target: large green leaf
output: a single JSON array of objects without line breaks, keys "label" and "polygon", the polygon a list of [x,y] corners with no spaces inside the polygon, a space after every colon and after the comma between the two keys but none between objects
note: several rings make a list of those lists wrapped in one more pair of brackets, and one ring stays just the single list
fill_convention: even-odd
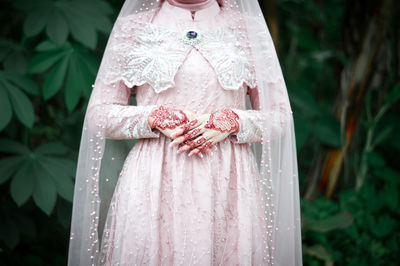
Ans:
[{"label": "large green leaf", "polygon": [[[44,28],[47,24],[48,22],[48,18],[52,13],[53,9],[48,5],[43,5],[47,2],[48,3],[51,1],[37,1],[39,2],[43,2],[42,8],[36,7],[29,10],[26,5],[17,6],[22,9],[27,9],[28,13],[28,15],[25,20],[23,27],[24,33],[29,37],[39,34]],[[18,2],[22,4],[22,2],[26,3],[26,1],[17,1],[18,4]]]},{"label": "large green leaf", "polygon": [[33,171],[35,179],[35,184],[33,192],[33,197],[34,201],[38,207],[44,211],[48,215],[50,215],[55,205],[57,197],[57,193],[55,184],[51,177],[40,164],[33,164]]},{"label": "large green leaf", "polygon": [[20,166],[23,162],[24,158],[21,156],[11,156],[0,160],[0,185],[7,181],[20,167]]},{"label": "large green leaf", "polygon": [[0,112],[1,110],[0,119],[0,130],[4,129],[10,121],[12,116],[12,109],[17,117],[24,125],[28,127],[32,127],[34,120],[34,112],[32,104],[30,100],[22,90],[34,95],[37,95],[38,89],[37,85],[29,78],[15,72],[11,71],[0,71]]},{"label": "large green leaf", "polygon": [[70,48],[66,45],[62,47],[54,49],[55,50],[49,50],[43,53],[40,53],[32,58],[28,65],[27,70],[30,73],[40,73],[48,69],[63,57],[68,55],[68,48]]},{"label": "large green leaf", "polygon": [[42,144],[42,145],[38,147],[35,151],[36,154],[43,155],[63,155],[67,153],[69,149],[62,144],[58,142],[50,142],[48,143]]},{"label": "large green leaf", "polygon": [[0,151],[5,153],[9,153],[23,155],[29,155],[31,152],[29,148],[24,145],[20,143],[10,139],[6,139],[2,138],[1,140],[0,138]]},{"label": "large green leaf", "polygon": [[75,109],[75,108],[78,103],[82,93],[82,87],[83,87],[85,83],[83,78],[82,77],[78,63],[76,57],[73,57],[69,66],[68,73],[68,78],[66,82],[65,99],[66,104],[67,108],[70,112]]},{"label": "large green leaf", "polygon": [[13,86],[9,83],[7,87],[8,91],[9,97],[12,104],[17,117],[21,122],[21,123],[30,128],[33,126],[35,116],[33,106],[31,102],[27,96],[19,89],[17,87]]},{"label": "large green leaf", "polygon": [[43,96],[46,101],[58,93],[64,84],[64,95],[66,104],[69,111],[71,111],[75,109],[82,95],[82,91],[84,97],[89,98],[91,91],[91,84],[93,84],[99,63],[95,57],[88,53],[88,50],[79,45],[72,45],[68,42],[62,46],[54,46],[49,40],[41,43],[37,46],[37,50],[42,52],[35,56],[30,63],[30,71],[35,72],[39,70],[46,70],[53,66],[53,68],[46,77],[43,88]]},{"label": "large green leaf", "polygon": [[29,161],[25,163],[21,166],[21,167],[17,172],[13,179],[12,178],[10,189],[11,195],[14,200],[17,204],[19,206],[23,205],[29,198],[32,194],[34,186],[34,180],[31,163]]},{"label": "large green leaf", "polygon": [[4,129],[7,126],[10,121],[12,117],[12,109],[11,104],[8,97],[5,87],[0,83],[0,131]]},{"label": "large green leaf", "polygon": [[14,4],[16,8],[24,10],[27,14],[24,24],[24,33],[28,36],[35,36],[44,30],[51,40],[58,44],[64,44],[70,33],[74,39],[88,47],[94,49],[97,44],[97,35],[96,31],[99,31],[108,33],[111,29],[112,25],[108,16],[112,13],[112,9],[106,1],[102,0],[95,1],[91,0],[52,1],[48,0],[38,0],[33,4],[29,4],[24,0],[17,0]]},{"label": "large green leaf", "polygon": [[58,194],[65,199],[71,203],[73,199],[74,185],[70,176],[69,176],[67,172],[63,171],[61,171],[60,167],[53,163],[55,159],[49,158],[44,158],[40,161],[42,166],[51,176],[53,181],[54,181]]},{"label": "large green leaf", "polygon": [[0,181],[4,182],[12,176],[11,187],[11,195],[15,202],[20,206],[23,204],[32,196],[36,205],[47,214],[50,215],[54,207],[57,197],[57,193],[66,200],[72,202],[74,189],[73,177],[75,176],[76,166],[73,161],[58,156],[67,154],[69,149],[61,143],[55,142],[51,142],[43,144],[37,147],[33,153],[27,148],[21,144],[12,140],[0,139],[0,151],[8,149],[8,153],[17,154],[19,156],[11,156],[0,160]]},{"label": "large green leaf", "polygon": [[8,81],[13,83],[21,89],[28,93],[32,95],[39,95],[40,91],[38,86],[33,80],[26,76],[20,74],[14,71],[4,71],[4,76]]},{"label": "large green leaf", "polygon": [[65,20],[64,15],[63,13],[57,10],[54,10],[56,11],[49,15],[46,30],[46,32],[50,39],[56,43],[60,45],[66,42],[68,35],[69,31],[68,26]]},{"label": "large green leaf", "polygon": [[60,90],[63,83],[67,68],[69,59],[68,55],[67,57],[65,57],[59,62],[55,65],[53,69],[47,76],[44,82],[43,87],[43,96],[45,100],[46,100],[52,97]]},{"label": "large green leaf", "polygon": [[66,17],[67,23],[70,29],[71,33],[72,36],[77,40],[86,46],[92,49],[96,48],[97,42],[97,38],[96,29],[89,23],[88,22],[84,15],[82,15],[79,11],[74,9],[70,9],[69,11],[69,15]]},{"label": "large green leaf", "polygon": [[63,158],[56,158],[53,156],[51,157],[47,157],[52,166],[56,167],[61,171],[68,175],[69,177],[74,178],[75,178],[76,170],[76,163],[71,160]]}]

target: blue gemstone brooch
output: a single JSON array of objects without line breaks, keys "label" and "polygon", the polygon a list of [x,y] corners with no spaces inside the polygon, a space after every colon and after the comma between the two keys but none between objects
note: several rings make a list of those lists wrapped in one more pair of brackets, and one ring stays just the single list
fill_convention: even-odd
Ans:
[{"label": "blue gemstone brooch", "polygon": [[190,45],[195,45],[199,43],[202,39],[202,36],[197,30],[193,29],[189,29],[191,30],[187,30],[182,34],[182,38],[181,38],[184,43]]}]

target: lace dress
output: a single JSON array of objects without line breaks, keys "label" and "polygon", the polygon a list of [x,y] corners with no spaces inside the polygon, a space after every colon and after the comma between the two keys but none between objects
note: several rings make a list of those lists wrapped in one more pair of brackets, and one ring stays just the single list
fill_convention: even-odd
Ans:
[{"label": "lace dress", "polygon": [[[112,50],[116,63],[111,62],[108,70],[96,80],[96,86],[101,86],[108,99],[107,104],[99,104],[93,119],[106,119],[106,137],[114,139],[137,139],[135,146],[130,150],[119,176],[107,216],[106,224],[102,237],[100,254],[102,265],[262,265],[262,249],[264,244],[263,212],[259,199],[258,172],[257,165],[249,143],[260,141],[257,110],[245,110],[246,94],[250,96],[253,109],[258,109],[255,76],[246,47],[236,41],[232,30],[221,26],[224,18],[217,3],[195,13],[194,19],[189,11],[170,5],[166,0],[158,11],[144,14],[152,17],[152,23],[138,23],[134,14],[116,22]],[[241,125],[239,132],[216,144],[216,148],[211,155],[187,157],[187,153],[177,154],[178,147],[168,147],[171,140],[156,130],[151,130],[147,123],[147,116],[160,105],[168,106],[201,114],[224,108],[232,108],[239,116]],[[136,93],[137,106],[127,105],[132,92]],[[192,29],[190,38],[186,33]]]}]

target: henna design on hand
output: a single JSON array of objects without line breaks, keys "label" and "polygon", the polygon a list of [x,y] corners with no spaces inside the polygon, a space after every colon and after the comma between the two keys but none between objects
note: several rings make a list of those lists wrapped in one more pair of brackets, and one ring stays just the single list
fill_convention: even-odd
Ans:
[{"label": "henna design on hand", "polygon": [[182,110],[178,110],[162,106],[153,111],[150,115],[153,119],[154,119],[151,125],[152,128],[157,128],[155,127],[165,130],[166,128],[170,129],[173,129],[184,124],[188,121],[188,119],[186,115]]},{"label": "henna design on hand", "polygon": [[213,142],[211,141],[209,141],[207,142],[202,145],[196,148],[200,151],[198,152],[201,152],[206,149],[210,149],[214,147]]},{"label": "henna design on hand", "polygon": [[223,109],[225,110],[218,111],[211,113],[209,120],[205,126],[203,127],[216,130],[222,132],[228,132],[230,133],[239,131],[239,117],[236,113],[229,109]]},{"label": "henna design on hand", "polygon": [[199,134],[201,130],[200,128],[197,128],[195,129],[190,132],[186,133],[183,137],[184,137],[184,141],[189,140],[195,137]]}]

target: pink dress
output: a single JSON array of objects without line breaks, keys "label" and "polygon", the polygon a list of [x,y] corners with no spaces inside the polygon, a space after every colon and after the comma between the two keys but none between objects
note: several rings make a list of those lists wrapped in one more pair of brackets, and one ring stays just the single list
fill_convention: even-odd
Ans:
[{"label": "pink dress", "polygon": [[[135,146],[131,149],[125,161],[116,186],[108,213],[100,249],[101,265],[263,265],[262,251],[264,244],[263,211],[259,201],[258,171],[256,161],[248,143],[261,141],[257,126],[257,110],[246,110],[246,95],[249,94],[253,109],[257,108],[257,99],[254,74],[244,48],[237,43],[233,43],[229,31],[211,30],[224,19],[217,3],[203,10],[197,11],[193,20],[190,11],[170,5],[166,0],[158,12],[146,14],[153,17],[152,24],[146,23],[134,29],[135,16],[126,18],[129,23],[120,23],[114,27],[121,27],[114,37],[116,41],[115,51],[126,49],[124,53],[125,62],[115,67],[122,67],[126,64],[134,65],[122,79],[113,83],[114,89],[104,88],[113,103],[102,109],[107,118],[107,138],[122,139],[137,139]],[[241,124],[240,132],[216,144],[213,154],[202,158],[196,156],[188,157],[187,153],[177,154],[178,147],[168,147],[171,140],[159,132],[148,128],[147,119],[150,112],[160,105],[164,105],[201,114],[224,108],[231,108],[239,115]],[[199,40],[174,38],[177,32],[185,33],[189,29],[196,29]],[[131,91],[136,93],[137,106],[127,106]],[[136,31],[136,39],[125,42],[131,31]],[[112,80],[111,73],[106,79]],[[97,86],[102,82],[99,78]]]}]

